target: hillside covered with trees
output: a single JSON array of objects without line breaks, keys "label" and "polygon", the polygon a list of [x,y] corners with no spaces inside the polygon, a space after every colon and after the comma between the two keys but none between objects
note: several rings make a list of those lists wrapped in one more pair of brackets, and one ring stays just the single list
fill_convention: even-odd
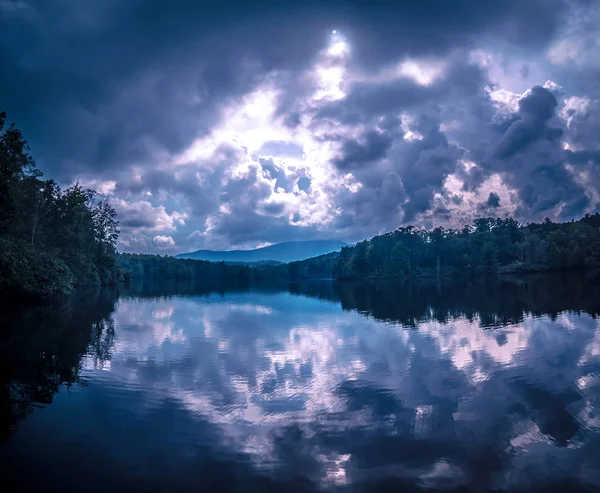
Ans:
[{"label": "hillside covered with trees", "polygon": [[118,263],[125,273],[125,280],[139,280],[144,279],[155,280],[200,281],[204,282],[223,281],[249,281],[251,273],[251,268],[245,265],[227,264],[223,262],[216,263],[208,261],[188,259],[182,259],[166,256],[146,254],[134,254],[124,253],[118,255]]},{"label": "hillside covered with trees", "polygon": [[79,285],[101,285],[114,284],[120,280],[120,272],[116,263],[116,243],[119,231],[115,211],[106,201],[98,200],[95,192],[75,185],[63,191],[53,180],[43,180],[42,174],[36,167],[28,146],[20,131],[13,124],[6,128],[6,114],[0,111],[0,292],[18,295],[34,295],[43,296],[67,292]]},{"label": "hillside covered with trees", "polygon": [[254,280],[263,281],[295,281],[311,279],[331,279],[333,274],[334,267],[339,256],[339,252],[333,252],[310,258],[303,260],[275,265],[256,265],[251,267],[251,275]]},{"label": "hillside covered with trees", "polygon": [[458,275],[469,276],[503,273],[530,272],[600,267],[600,214],[593,214],[576,221],[564,223],[555,223],[547,219],[540,223],[521,225],[513,219],[486,218],[476,219],[472,226],[467,226],[459,230],[439,227],[429,231],[412,226],[399,228],[394,231],[361,242],[352,247],[344,247],[333,269],[333,276],[337,279],[380,278],[397,278]]}]

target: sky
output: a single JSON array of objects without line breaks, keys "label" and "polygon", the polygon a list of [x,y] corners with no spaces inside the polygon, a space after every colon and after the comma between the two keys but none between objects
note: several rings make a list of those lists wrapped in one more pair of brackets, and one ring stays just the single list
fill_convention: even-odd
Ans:
[{"label": "sky", "polygon": [[289,240],[336,239],[352,242],[409,224],[425,227],[458,227],[484,216],[511,216],[524,223],[543,219],[568,220],[600,210],[600,2],[590,0],[406,1],[249,1],[67,0],[0,0],[0,106],[23,132],[43,173],[65,187],[76,182],[99,191],[118,211],[121,232],[119,250],[171,254],[199,249],[251,248]]}]

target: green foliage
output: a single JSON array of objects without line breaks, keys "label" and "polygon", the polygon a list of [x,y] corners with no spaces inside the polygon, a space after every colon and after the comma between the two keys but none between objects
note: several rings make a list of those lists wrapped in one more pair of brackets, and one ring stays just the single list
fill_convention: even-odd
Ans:
[{"label": "green foliage", "polygon": [[147,254],[118,254],[118,264],[121,269],[129,273],[131,279],[137,280],[142,279],[179,280],[192,280],[204,282],[218,280],[249,280],[251,268],[243,265],[227,265],[223,262],[218,263],[189,259],[177,259],[173,257]]},{"label": "green foliage", "polygon": [[6,114],[2,112],[0,116],[0,290],[17,295],[31,295],[46,296],[70,291],[77,285],[104,285],[117,283],[123,277],[116,264],[116,243],[119,231],[114,209],[105,201],[98,201],[95,191],[85,189],[77,184],[63,191],[51,180],[43,180],[41,172],[36,169],[27,144],[20,131],[12,125],[5,129]]},{"label": "green foliage", "polygon": [[258,265],[252,266],[250,271],[252,279],[263,281],[295,281],[311,279],[331,279],[333,276],[333,270],[339,255],[338,251],[299,261],[291,262],[286,264],[272,265]]},{"label": "green foliage", "polygon": [[511,272],[528,272],[596,267],[600,267],[600,214],[586,215],[582,220],[565,223],[554,223],[547,219],[540,224],[519,225],[514,219],[485,218],[477,219],[472,226],[465,227],[460,230],[439,228],[430,231],[422,230],[410,226],[363,241],[352,247],[343,247],[334,269],[334,277],[340,279],[373,278],[432,277],[455,275],[475,276]]},{"label": "green foliage", "polygon": [[28,245],[10,238],[0,238],[0,291],[18,290],[20,294],[47,296],[58,293],[68,293],[73,288],[73,278],[70,270],[62,260],[41,250],[33,248]]}]

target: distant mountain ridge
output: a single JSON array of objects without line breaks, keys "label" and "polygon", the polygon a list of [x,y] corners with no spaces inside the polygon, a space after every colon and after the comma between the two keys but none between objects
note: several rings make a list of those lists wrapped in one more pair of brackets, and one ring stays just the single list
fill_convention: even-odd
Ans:
[{"label": "distant mountain ridge", "polygon": [[213,250],[200,250],[193,252],[179,254],[174,257],[179,258],[201,260],[206,260],[214,262],[222,262],[249,263],[270,261],[287,263],[306,259],[337,251],[348,244],[335,240],[315,240],[313,241],[294,241],[284,242],[265,247],[248,250],[215,251]]}]

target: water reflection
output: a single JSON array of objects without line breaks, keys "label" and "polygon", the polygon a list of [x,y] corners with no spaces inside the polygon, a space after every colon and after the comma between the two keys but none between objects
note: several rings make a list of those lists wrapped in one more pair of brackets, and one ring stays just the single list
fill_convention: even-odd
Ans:
[{"label": "water reflection", "polygon": [[80,378],[81,361],[85,354],[98,363],[109,359],[114,337],[114,326],[111,316],[115,308],[116,291],[95,291],[66,300],[61,300],[36,306],[11,305],[11,310],[4,309],[0,315],[0,411],[0,443],[6,443],[14,426],[31,412],[33,407],[52,403],[55,394],[62,385],[69,386],[78,383],[85,385],[85,381]]},{"label": "water reflection", "polygon": [[[256,289],[214,292],[185,287],[183,292],[134,287],[122,293],[117,302],[111,296],[69,307],[70,318],[40,345],[26,338],[9,355],[4,408],[20,402],[13,390],[23,385],[31,390],[50,380],[44,395],[30,390],[23,408],[38,400],[47,404],[56,390],[54,405],[36,411],[21,423],[0,456],[15,471],[41,467],[45,483],[103,489],[120,486],[143,490],[282,491],[332,490],[355,491],[592,491],[600,487],[600,377],[599,282],[593,275],[589,279],[562,277],[461,285],[432,282],[415,285],[323,283],[291,286],[283,291],[273,286]],[[62,459],[73,466],[68,481],[58,471]],[[40,324],[47,329],[53,318],[21,322],[19,326]],[[87,384],[64,392],[64,384],[83,381]]]}]

